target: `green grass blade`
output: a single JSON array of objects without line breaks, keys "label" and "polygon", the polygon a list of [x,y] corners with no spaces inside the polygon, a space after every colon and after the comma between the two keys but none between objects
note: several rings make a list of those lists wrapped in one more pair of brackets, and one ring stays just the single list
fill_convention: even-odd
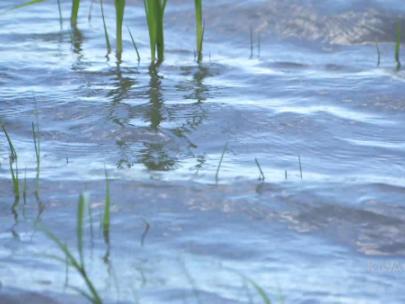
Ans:
[{"label": "green grass blade", "polygon": [[254,288],[260,296],[264,304],[270,304],[272,303],[269,297],[263,288],[257,284],[257,283],[252,280],[248,279],[248,280],[250,283]]},{"label": "green grass blade", "polygon": [[105,204],[104,208],[103,227],[103,235],[106,243],[109,244],[110,223],[110,213],[111,205],[110,188],[110,184],[107,170],[105,170],[106,186]]},{"label": "green grass blade", "polygon": [[106,42],[107,53],[109,54],[111,51],[111,45],[110,41],[107,27],[105,19],[104,9],[103,0],[100,0],[100,8],[102,17],[104,33]]},{"label": "green grass blade", "polygon": [[80,263],[84,268],[84,261],[83,246],[84,226],[84,219],[87,201],[87,199],[84,194],[81,194],[79,200],[77,212],[77,225],[76,229],[77,245],[78,250],[80,259]]},{"label": "green grass blade", "polygon": [[203,41],[204,34],[204,30],[202,12],[202,0],[195,0],[195,5],[196,25],[196,44],[197,50],[196,48],[197,54],[197,61],[200,62],[202,61]]},{"label": "green grass blade", "polygon": [[258,168],[260,175],[259,180],[263,181],[265,180],[265,176],[260,164],[257,158],[255,158],[255,162]]},{"label": "green grass blade", "polygon": [[32,5],[41,3],[46,1],[48,0],[33,0],[22,4],[14,6],[11,10],[16,9],[22,8],[25,7]]},{"label": "green grass blade", "polygon": [[221,157],[217,168],[215,178],[217,182],[219,178],[219,173],[222,165],[223,159],[227,149],[228,144],[225,144],[223,151],[221,155]]},{"label": "green grass blade", "polygon": [[13,162],[16,161],[17,161],[17,154],[13,144],[9,135],[5,127],[3,125],[2,127],[3,132],[5,135],[9,146],[10,152],[10,158]]},{"label": "green grass blade", "polygon": [[41,149],[39,135],[39,128],[37,123],[36,127],[34,123],[32,123],[32,131],[34,144],[36,159],[36,192],[39,193],[39,183],[40,175],[41,157],[40,159]]},{"label": "green grass blade", "polygon": [[396,27],[396,37],[395,54],[395,59],[397,66],[398,71],[401,67],[400,55],[401,43],[401,25],[398,21],[398,23]]},{"label": "green grass blade", "polygon": [[126,1],[124,0],[115,0],[116,18],[116,41],[117,45],[116,48],[117,54],[121,54],[123,50],[122,31],[124,17]]},{"label": "green grass blade", "polygon": [[74,27],[76,27],[77,23],[79,10],[80,6],[80,0],[72,0],[72,4],[71,19],[71,25]]},{"label": "green grass blade", "polygon": [[[20,195],[19,177],[18,174],[18,156],[11,139],[5,127],[3,125],[2,127],[3,133],[5,134],[9,147],[10,152],[9,159],[9,166],[11,177],[13,187],[13,191],[15,196],[15,200],[18,202]],[[15,163],[15,169],[13,166]]]},{"label": "green grass blade", "polygon": [[99,295],[92,282],[88,276],[85,268],[83,264],[77,260],[69,249],[67,245],[62,242],[59,238],[50,231],[42,227],[42,230],[48,238],[54,242],[61,251],[66,257],[69,263],[81,276],[85,282],[87,287],[91,293],[91,297],[88,293],[85,293],[91,300],[92,303],[97,304],[102,304],[102,301]]},{"label": "green grass blade", "polygon": [[128,30],[132,43],[137,55],[137,59],[139,63],[141,59],[138,48],[131,32],[129,28],[128,29]]},{"label": "green grass blade", "polygon": [[58,7],[59,19],[61,30],[63,26],[63,18],[61,5],[60,0],[57,0]]}]

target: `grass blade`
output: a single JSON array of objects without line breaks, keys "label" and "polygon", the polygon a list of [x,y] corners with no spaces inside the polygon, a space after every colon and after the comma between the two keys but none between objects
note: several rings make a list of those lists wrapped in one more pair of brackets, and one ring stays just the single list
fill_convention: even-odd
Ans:
[{"label": "grass blade", "polygon": [[107,27],[105,19],[104,10],[103,0],[100,0],[100,8],[102,17],[104,33],[106,42],[107,53],[108,55],[111,51],[111,45],[110,41]]},{"label": "grass blade", "polygon": [[196,25],[196,40],[197,46],[196,44],[197,50],[197,62],[201,62],[203,58],[202,50],[203,51],[204,28],[203,22],[202,11],[202,0],[195,0],[195,5]]},{"label": "grass blade", "polygon": [[[3,125],[2,127],[3,133],[5,134],[9,147],[10,152],[9,159],[9,166],[11,177],[15,199],[16,202],[18,203],[20,196],[19,176],[18,169],[18,156],[11,139],[7,131]],[[15,169],[13,166],[15,163]]]},{"label": "grass blade", "polygon": [[396,37],[395,54],[395,61],[397,65],[396,67],[398,71],[401,67],[400,57],[401,41],[401,25],[398,21],[396,28]]},{"label": "grass blade", "polygon": [[124,0],[115,0],[116,20],[116,49],[117,55],[121,55],[123,50],[122,31],[124,17],[126,1]]},{"label": "grass blade", "polygon": [[103,228],[103,233],[104,239],[107,244],[109,244],[110,221],[111,198],[110,195],[110,184],[107,170],[105,170],[106,186],[105,204],[104,209]]},{"label": "grass blade", "polygon": [[84,230],[84,218],[86,207],[87,201],[88,201],[84,194],[81,194],[79,200],[77,212],[77,225],[76,229],[77,245],[78,250],[80,259],[80,264],[84,266],[83,242]]},{"label": "grass blade", "polygon": [[137,55],[137,59],[139,63],[140,62],[141,58],[136,44],[132,34],[129,28],[128,29],[128,30],[132,43]]},{"label": "grass blade", "polygon": [[48,0],[33,0],[13,7],[11,10],[17,9],[25,7],[32,5],[41,3],[46,1]]},{"label": "grass blade", "polygon": [[260,164],[257,158],[255,158],[255,162],[257,166],[260,173],[260,175],[259,180],[263,181],[265,180],[265,176]]},{"label": "grass blade", "polygon": [[34,145],[35,149],[36,161],[36,193],[39,194],[39,190],[40,186],[39,184],[40,174],[41,158],[40,157],[41,149],[39,135],[39,128],[37,123],[36,127],[34,123],[32,123],[32,130]]},{"label": "grass blade", "polygon": [[71,19],[71,24],[74,28],[75,27],[77,26],[78,14],[80,6],[80,0],[72,0],[72,4]]},{"label": "grass blade", "polygon": [[156,63],[156,54],[157,56],[157,63],[163,62],[164,58],[165,45],[164,36],[164,14],[167,3],[167,0],[144,0],[144,4],[149,34],[151,55],[151,63],[154,64]]},{"label": "grass blade", "polygon": [[61,30],[63,27],[63,18],[61,5],[60,0],[57,0],[58,7],[59,19]]},{"label": "grass blade", "polygon": [[215,178],[217,182],[219,178],[219,173],[221,168],[224,156],[227,149],[228,144],[225,144],[223,151],[221,155],[221,157],[217,168]]},{"label": "grass blade", "polygon": [[375,43],[377,55],[377,67],[380,67],[381,59],[381,53],[380,48],[378,42]]}]

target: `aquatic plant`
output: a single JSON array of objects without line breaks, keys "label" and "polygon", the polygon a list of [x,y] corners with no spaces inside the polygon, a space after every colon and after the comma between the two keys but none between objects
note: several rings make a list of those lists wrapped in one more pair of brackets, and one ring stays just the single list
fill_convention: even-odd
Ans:
[{"label": "aquatic plant", "polygon": [[229,144],[225,144],[225,145],[222,152],[218,165],[216,172],[215,179],[217,182],[219,178],[219,173],[222,165],[223,159],[227,149],[228,145]]},{"label": "aquatic plant", "polygon": [[401,41],[401,25],[398,21],[396,28],[396,36],[395,53],[395,61],[397,66],[396,67],[398,71],[401,67],[400,55]]},{"label": "aquatic plant", "polygon": [[135,41],[131,32],[129,28],[128,27],[128,31],[132,42],[132,44],[136,52],[137,56],[137,59],[139,63],[141,59],[139,51]]},{"label": "aquatic plant", "polygon": [[59,18],[60,26],[62,29],[63,25],[63,18],[61,5],[60,0],[57,0],[58,8]]},{"label": "aquatic plant", "polygon": [[75,27],[77,26],[77,22],[78,16],[80,5],[80,0],[72,0],[72,4],[71,19],[71,24],[74,28]]},{"label": "aquatic plant", "polygon": [[104,10],[103,0],[100,0],[100,7],[103,24],[104,33],[106,42],[107,53],[109,54],[111,51],[111,46],[108,31],[105,19]]},{"label": "aquatic plant", "polygon": [[377,67],[379,67],[381,62],[381,53],[379,45],[377,41],[375,43],[377,55]]},{"label": "aquatic plant", "polygon": [[114,0],[115,7],[116,13],[116,51],[119,57],[123,50],[122,32],[123,22],[125,10],[126,1],[124,0]]},{"label": "aquatic plant", "polygon": [[300,173],[300,177],[302,181],[303,178],[303,173],[301,160],[301,156],[299,154],[298,156],[299,167]]},{"label": "aquatic plant", "polygon": [[32,131],[34,144],[36,160],[36,188],[35,193],[36,191],[36,195],[39,195],[39,188],[40,170],[41,160],[40,156],[41,150],[39,134],[39,130],[38,123],[36,126],[33,122],[32,125]]},{"label": "aquatic plant", "polygon": [[195,5],[196,25],[196,44],[197,50],[196,48],[197,54],[197,62],[201,62],[203,58],[203,47],[204,31],[205,31],[203,23],[202,10],[202,0],[195,0]]},{"label": "aquatic plant", "polygon": [[59,258],[55,258],[64,263],[66,262],[76,270],[82,278],[86,285],[88,291],[83,290],[79,288],[71,287],[78,292],[92,303],[95,304],[102,304],[102,300],[97,291],[87,272],[84,262],[83,251],[83,238],[84,232],[83,228],[84,218],[86,207],[88,203],[88,199],[86,195],[81,194],[79,198],[78,208],[77,213],[77,247],[79,254],[79,259],[76,258],[69,247],[64,243],[54,234],[49,230],[43,227],[42,229],[48,238],[53,241],[65,256],[66,260]]},{"label": "aquatic plant", "polygon": [[110,184],[107,170],[105,170],[106,189],[105,198],[104,212],[103,223],[103,233],[104,239],[107,244],[109,244],[110,223],[110,213],[111,205],[110,188]]},{"label": "aquatic plant", "polygon": [[15,197],[15,201],[18,202],[20,197],[20,186],[19,181],[18,160],[18,156],[11,139],[5,127],[3,126],[2,125],[2,130],[6,137],[9,147],[10,152],[9,157],[9,165],[12,182],[14,195]]},{"label": "aquatic plant", "polygon": [[[144,4],[150,42],[151,64],[163,62],[165,51],[164,26],[164,17],[167,0],[144,0]],[[203,43],[205,31],[205,27],[203,23],[203,15],[202,0],[195,0],[196,39],[196,47],[197,61],[201,62],[203,58]],[[114,0],[116,16],[116,52],[119,60],[123,50],[123,26],[126,3],[126,0]],[[70,22],[73,29],[77,29],[78,18],[81,2],[80,0],[72,0]],[[110,54],[111,46],[107,26],[105,18],[103,0],[100,0],[100,6],[107,51]],[[12,9],[22,8],[30,5],[39,4],[48,0],[32,0],[13,7]],[[57,0],[60,25],[62,29],[63,19],[61,5],[61,1]],[[133,45],[137,53],[138,61],[140,60],[140,56],[132,35],[130,34]],[[89,15],[91,19],[91,10]]]},{"label": "aquatic plant", "polygon": [[[167,2],[167,0],[144,0],[144,4],[147,22],[149,34],[150,42],[151,60],[152,64],[156,63],[161,63],[164,59],[164,51],[165,47],[164,40],[164,14]],[[155,59],[157,54],[157,60]]]},{"label": "aquatic plant", "polygon": [[265,176],[260,164],[257,158],[255,158],[255,162],[258,168],[260,175],[259,180],[263,181],[265,180]]}]

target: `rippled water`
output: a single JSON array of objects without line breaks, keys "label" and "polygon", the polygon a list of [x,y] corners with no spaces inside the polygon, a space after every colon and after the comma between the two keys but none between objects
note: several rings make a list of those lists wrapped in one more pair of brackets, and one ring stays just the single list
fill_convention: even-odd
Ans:
[{"label": "rippled water", "polygon": [[[72,33],[68,24],[69,1],[63,2],[65,22],[60,29],[56,3],[51,2],[0,15],[0,122],[6,126],[18,152],[20,177],[27,176],[28,192],[26,204],[20,203],[12,213],[13,197],[8,161],[9,153],[5,136],[0,134],[0,303],[19,303],[17,299],[32,303],[80,303],[84,300],[66,285],[83,286],[79,276],[70,269],[67,283],[64,266],[48,256],[60,254],[55,246],[35,225],[38,221],[75,248],[76,203],[79,193],[86,191],[90,194],[94,219],[94,239],[87,234],[86,261],[94,283],[107,302],[174,303],[249,303],[252,296],[257,304],[261,299],[239,274],[249,277],[265,289],[274,302],[299,303],[404,303],[402,281],[405,277],[405,137],[405,72],[395,70],[394,53],[395,23],[405,24],[405,10],[402,1],[253,1],[205,1],[206,42],[204,63],[199,65],[194,62],[194,18],[192,1],[169,1],[166,22],[167,55],[164,64],[157,69],[148,68],[149,53],[142,1],[130,1],[125,18],[140,48],[142,60],[138,63],[128,35],[125,36],[125,50],[121,63],[111,53],[107,58],[99,9],[95,4],[91,21],[87,21],[88,3],[84,3],[78,30]],[[111,246],[108,259],[98,224],[102,211],[105,190],[104,167],[110,172],[113,204]],[[35,155],[31,127],[32,122],[39,123],[42,152],[40,200],[45,209],[38,215],[38,201],[35,197]],[[114,11],[111,3],[105,3],[111,36],[114,28]],[[217,182],[215,176],[225,144],[227,147]],[[259,161],[266,179],[260,182],[255,158]],[[6,0],[0,4],[2,10],[11,7],[16,1]],[[381,51],[381,65],[377,67],[376,41]],[[250,46],[250,28],[253,32],[253,55]]]}]

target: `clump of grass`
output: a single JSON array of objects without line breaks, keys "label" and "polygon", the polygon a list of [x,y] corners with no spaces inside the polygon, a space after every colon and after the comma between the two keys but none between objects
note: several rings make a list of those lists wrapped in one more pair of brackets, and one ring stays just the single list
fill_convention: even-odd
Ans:
[{"label": "clump of grass", "polygon": [[9,165],[12,182],[14,195],[15,197],[15,201],[18,203],[20,196],[19,172],[18,169],[18,156],[11,139],[5,127],[3,125],[2,128],[4,134],[5,134],[9,147],[10,152],[9,157]]},{"label": "clump of grass", "polygon": [[203,58],[203,47],[204,33],[205,31],[203,23],[202,4],[202,0],[195,0],[195,4],[196,24],[196,28],[197,58],[197,62],[201,62]]},{"label": "clump of grass", "polygon": [[164,14],[167,2],[167,0],[144,0],[144,4],[147,22],[149,34],[150,41],[151,59],[152,64],[157,63],[163,62],[164,58],[164,52],[165,48],[164,39]]},{"label": "clump of grass", "polygon": [[400,70],[401,68],[400,54],[401,44],[401,25],[398,21],[396,28],[396,36],[395,53],[395,60],[397,67],[396,65],[397,70]]},{"label": "clump of grass", "polygon": [[120,56],[121,55],[123,50],[122,31],[124,17],[126,1],[124,0],[115,0],[114,3],[115,3],[116,17],[116,51],[118,56]]},{"label": "clump of grass", "polygon": [[84,263],[83,248],[84,228],[83,230],[86,206],[88,203],[88,197],[82,194],[79,199],[77,214],[77,249],[79,253],[79,259],[76,258],[69,247],[64,243],[54,234],[50,231],[46,229],[43,229],[48,238],[54,242],[64,255],[66,258],[66,260],[58,258],[55,259],[62,261],[63,263],[67,262],[71,266],[79,273],[86,285],[88,291],[83,290],[79,288],[72,287],[77,291],[83,296],[88,299],[91,303],[98,304],[102,304],[102,300],[88,274]]},{"label": "clump of grass", "polygon": [[80,0],[72,0],[72,4],[71,19],[71,25],[74,27],[78,26],[77,25],[78,16],[80,5]]}]

